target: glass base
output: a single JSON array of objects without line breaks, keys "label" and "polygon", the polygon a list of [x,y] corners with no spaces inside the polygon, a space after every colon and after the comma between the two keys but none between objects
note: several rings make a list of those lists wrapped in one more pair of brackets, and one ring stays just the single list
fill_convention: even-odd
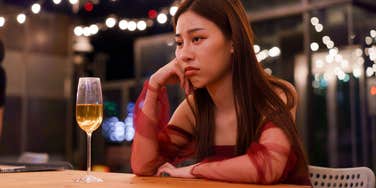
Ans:
[{"label": "glass base", "polygon": [[85,176],[75,180],[75,182],[82,183],[97,183],[102,182],[104,181],[100,178],[98,178],[92,175],[85,175]]}]

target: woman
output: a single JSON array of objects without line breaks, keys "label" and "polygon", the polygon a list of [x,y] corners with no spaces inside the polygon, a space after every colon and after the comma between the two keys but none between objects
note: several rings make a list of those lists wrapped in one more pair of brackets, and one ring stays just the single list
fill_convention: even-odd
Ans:
[{"label": "woman", "polygon": [[[239,0],[187,0],[182,2],[175,16],[174,22],[177,48],[175,52],[176,58],[155,72],[146,83],[137,103],[135,115],[136,135],[133,145],[131,161],[133,172],[138,175],[158,175],[167,174],[174,177],[193,178],[206,178],[224,181],[268,184],[281,183],[309,185],[307,162],[294,122],[296,107],[296,93],[293,86],[285,81],[280,80],[266,74],[256,58],[253,48],[253,34],[249,25],[244,8]],[[178,107],[169,121],[165,85],[179,83],[186,93],[186,98]],[[194,158],[196,162],[191,165],[183,167],[177,167],[173,165],[188,158]]]}]

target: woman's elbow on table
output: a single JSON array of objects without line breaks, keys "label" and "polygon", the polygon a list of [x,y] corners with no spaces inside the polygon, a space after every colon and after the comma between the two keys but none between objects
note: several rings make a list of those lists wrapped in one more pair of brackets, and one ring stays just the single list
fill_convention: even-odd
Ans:
[{"label": "woman's elbow on table", "polygon": [[135,175],[140,176],[153,176],[155,173],[153,169],[150,169],[149,165],[145,163],[140,163],[133,160],[131,160],[131,165],[132,171]]},{"label": "woman's elbow on table", "polygon": [[153,176],[154,174],[155,173],[149,170],[146,170],[141,167],[136,167],[132,166],[132,171],[135,175],[140,176]]}]

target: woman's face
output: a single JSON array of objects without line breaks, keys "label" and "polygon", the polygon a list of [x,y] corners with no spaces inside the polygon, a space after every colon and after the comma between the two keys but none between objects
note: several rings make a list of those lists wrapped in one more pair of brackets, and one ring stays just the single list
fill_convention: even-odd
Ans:
[{"label": "woman's face", "polygon": [[225,38],[224,34],[221,31],[214,23],[203,17],[191,11],[187,11],[179,16],[176,26],[176,41],[177,45],[175,53],[177,59],[184,71],[185,75],[191,82],[195,88],[201,88],[214,83],[228,74],[231,74],[231,55],[233,52],[232,44],[231,40]]}]

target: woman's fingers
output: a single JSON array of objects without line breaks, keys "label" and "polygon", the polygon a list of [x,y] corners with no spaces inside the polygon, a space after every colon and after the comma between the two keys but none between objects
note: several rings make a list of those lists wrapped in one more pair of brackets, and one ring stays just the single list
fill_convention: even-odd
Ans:
[{"label": "woman's fingers", "polygon": [[166,65],[158,70],[157,72],[152,75],[152,78],[161,86],[163,86],[167,84],[176,84],[179,82],[180,87],[187,93],[188,91],[189,93],[189,86],[188,79],[185,77],[183,68],[181,66],[176,58],[175,58]]},{"label": "woman's fingers", "polygon": [[178,76],[180,84],[181,87],[184,88],[185,82],[185,77],[184,72],[180,66],[177,61],[174,61],[174,71],[177,76]]},{"label": "woman's fingers", "polygon": [[162,165],[158,168],[157,174],[156,172],[156,176],[166,175],[165,173],[169,174],[170,170],[170,169],[174,169],[175,167],[173,165],[169,163],[166,163]]},{"label": "woman's fingers", "polygon": [[189,81],[187,77],[185,77],[185,74],[183,69],[179,63],[178,64],[178,60],[175,59],[174,62],[176,66],[176,67],[175,71],[179,78],[181,88],[184,90],[185,94],[189,95],[189,88],[190,86]]}]

